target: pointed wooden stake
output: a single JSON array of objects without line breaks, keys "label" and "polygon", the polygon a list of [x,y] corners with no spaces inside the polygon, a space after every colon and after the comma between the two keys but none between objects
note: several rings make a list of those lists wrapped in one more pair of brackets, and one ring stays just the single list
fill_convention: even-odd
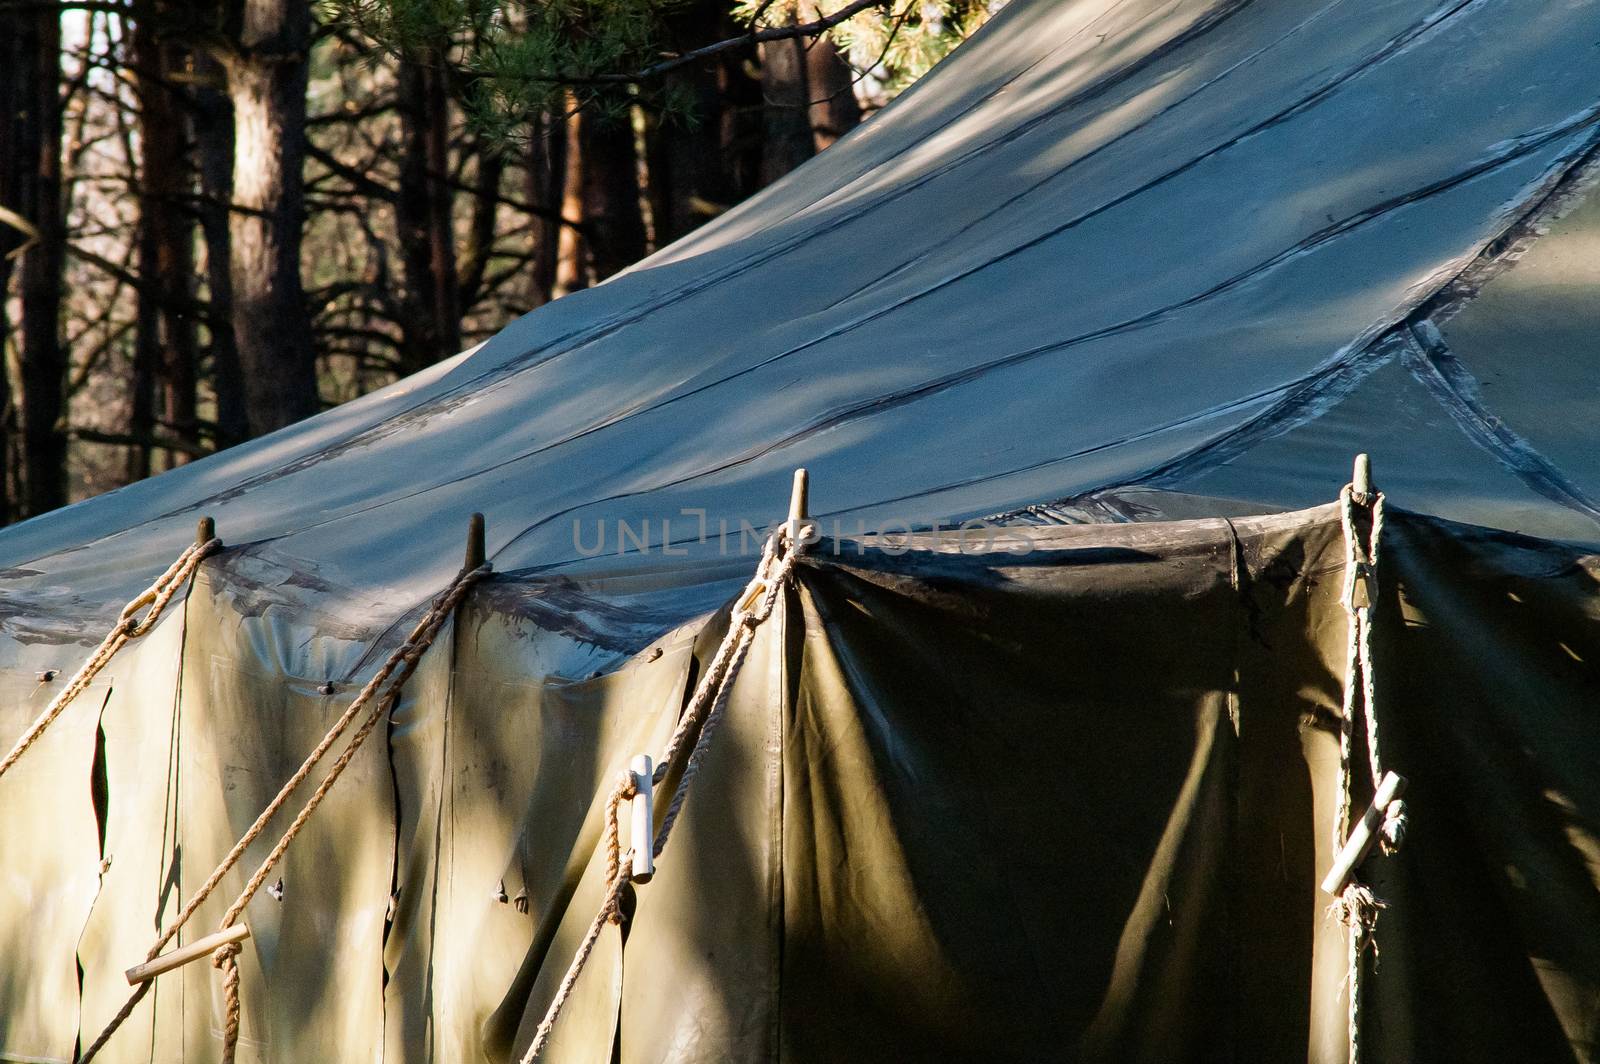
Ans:
[{"label": "pointed wooden stake", "polygon": [[1365,453],[1356,455],[1352,480],[1352,496],[1356,502],[1365,505],[1371,501],[1374,493],[1371,470],[1371,463],[1369,455]]},{"label": "pointed wooden stake", "polygon": [[470,515],[464,564],[464,570],[469,572],[482,566],[486,560],[485,531],[485,520],[483,514],[476,512]]},{"label": "pointed wooden stake", "polygon": [[808,525],[809,483],[808,471],[804,468],[796,468],[794,475],[789,512],[785,527],[791,543],[803,546],[815,541],[816,529]]},{"label": "pointed wooden stake", "polygon": [[808,471],[804,468],[797,468],[794,473],[789,516],[790,521],[804,521],[808,516]]}]

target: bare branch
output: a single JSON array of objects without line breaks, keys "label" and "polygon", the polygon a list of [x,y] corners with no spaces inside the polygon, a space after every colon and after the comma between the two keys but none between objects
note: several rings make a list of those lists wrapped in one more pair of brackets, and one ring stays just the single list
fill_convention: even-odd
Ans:
[{"label": "bare branch", "polygon": [[112,445],[158,448],[200,457],[211,453],[210,449],[196,443],[156,432],[146,433],[114,433],[87,427],[66,426],[62,429],[68,437],[79,441]]}]

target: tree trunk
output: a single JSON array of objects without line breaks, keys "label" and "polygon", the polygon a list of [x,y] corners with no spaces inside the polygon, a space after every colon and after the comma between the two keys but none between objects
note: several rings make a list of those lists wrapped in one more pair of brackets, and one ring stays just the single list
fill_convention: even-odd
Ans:
[{"label": "tree trunk", "polygon": [[223,66],[206,54],[195,56],[197,74],[200,80],[194,95],[194,128],[202,201],[200,215],[206,251],[206,279],[210,316],[207,326],[211,386],[215,398],[216,448],[222,449],[249,439],[250,432],[243,373],[235,340],[231,272],[230,204],[233,196],[233,173],[235,146],[234,120],[231,103],[224,88],[226,76]]},{"label": "tree trunk", "polygon": [[488,145],[479,145],[477,152],[477,172],[474,180],[468,243],[460,278],[457,302],[459,317],[468,313],[486,293],[484,289],[488,264],[494,253],[500,210],[500,193],[507,156]]},{"label": "tree trunk", "polygon": [[460,309],[453,218],[453,197],[449,184],[449,99],[440,60],[431,52],[401,61],[398,90],[403,143],[396,214],[405,269],[406,309],[403,325],[402,371],[409,374],[456,353],[460,348]]},{"label": "tree trunk", "polygon": [[[860,109],[853,92],[853,74],[831,39],[825,35],[814,39],[767,42],[761,48],[764,121],[763,181],[770,184],[833,143],[860,123]],[[789,18],[812,22],[822,14],[815,4],[807,1]]]},{"label": "tree trunk", "polygon": [[233,311],[236,342],[243,374],[250,434],[262,435],[316,413],[319,405],[312,337],[300,272],[301,235],[304,218],[303,174],[310,14],[308,0],[245,0],[239,48],[228,59],[228,82],[235,118],[234,208],[230,220]]},{"label": "tree trunk", "polygon": [[7,114],[8,133],[3,155],[15,161],[15,203],[8,205],[37,230],[38,239],[20,258],[21,335],[18,379],[21,446],[20,513],[29,517],[63,505],[67,497],[67,439],[59,423],[64,410],[65,355],[60,322],[64,260],[61,155],[62,119],[59,94],[60,14],[51,7],[12,15],[14,32],[3,34],[9,55],[3,59],[14,77],[18,106]]},{"label": "tree trunk", "polygon": [[629,115],[612,116],[587,113],[579,117],[585,158],[582,219],[589,248],[588,258],[592,268],[591,283],[598,283],[642,258],[645,252],[645,228],[640,202],[639,167],[634,134]]},{"label": "tree trunk", "polygon": [[[22,152],[28,138],[25,129],[34,117],[29,106],[36,73],[27,26],[35,16],[18,11],[0,11],[0,207],[27,221],[29,208],[23,201],[30,161]],[[23,246],[28,236],[14,225],[0,219],[0,355],[9,353],[14,331],[9,293],[17,249]],[[0,473],[0,522],[9,523],[13,516],[10,373],[0,372]]]},{"label": "tree trunk", "polygon": [[585,245],[580,227],[583,222],[586,154],[584,150],[582,124],[586,117],[582,111],[567,116],[560,129],[553,132],[563,140],[564,167],[558,172],[562,174],[560,209],[562,218],[571,223],[561,225],[557,241],[557,257],[552,294],[554,299],[587,286],[587,272],[584,261]]},{"label": "tree trunk", "polygon": [[747,50],[734,50],[724,53],[717,68],[718,93],[722,101],[719,135],[722,169],[729,188],[728,198],[721,202],[730,206],[764,188],[763,173],[764,144],[766,131],[763,81],[758,62],[760,48],[752,47]]},{"label": "tree trunk", "polygon": [[[132,50],[140,107],[140,220],[138,236],[139,287],[133,400],[129,435],[137,440],[155,437],[158,421],[165,421],[163,433],[191,445],[197,444],[196,405],[197,338],[192,314],[193,224],[184,204],[190,193],[185,112],[174,87],[165,81],[166,72],[182,68],[182,49],[159,38],[154,21],[165,9],[159,4],[150,19],[141,20],[133,27]],[[139,479],[151,473],[151,447],[138,444],[130,450],[129,478]],[[189,460],[185,451],[169,451],[167,467]],[[159,382],[159,413],[156,393]]]},{"label": "tree trunk", "polygon": [[760,50],[763,94],[764,139],[762,166],[762,178],[764,185],[774,182],[812,157],[816,150],[810,116],[810,91],[807,78],[806,42],[795,39],[762,43]]},{"label": "tree trunk", "polygon": [[547,113],[538,117],[527,160],[525,197],[530,206],[545,213],[533,215],[530,221],[533,257],[527,300],[529,307],[537,307],[551,300],[556,280],[557,254],[564,227],[560,222],[566,167],[566,126]]},{"label": "tree trunk", "polygon": [[[683,236],[732,204],[736,199],[729,158],[723,144],[725,114],[735,105],[725,99],[719,85],[721,62],[711,61],[677,69],[666,75],[664,88],[672,95],[689,102],[689,116],[669,115],[651,123],[647,137],[649,160],[649,188],[657,248]],[[739,32],[728,20],[729,6],[719,0],[695,0],[668,13],[668,33],[675,50],[686,50],[699,42],[727,38]]]},{"label": "tree trunk", "polygon": [[[830,36],[825,35],[809,43],[806,55],[806,77],[809,94],[809,118],[815,151],[821,152],[860,123],[861,115],[859,104],[854,94],[855,74],[844,60]],[[818,18],[821,14],[814,5],[808,4],[808,20]]]}]

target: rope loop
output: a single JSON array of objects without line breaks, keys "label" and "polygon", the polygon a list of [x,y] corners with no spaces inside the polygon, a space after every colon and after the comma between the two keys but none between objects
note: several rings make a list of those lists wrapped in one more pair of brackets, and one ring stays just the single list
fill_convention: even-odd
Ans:
[{"label": "rope loop", "polygon": [[236,960],[242,950],[238,943],[229,943],[213,951],[212,964],[221,974],[224,1005],[223,1043],[220,1058],[221,1064],[234,1064],[241,1023],[241,1005],[239,989],[239,968]]},{"label": "rope loop", "polygon": [[628,866],[627,874],[631,875],[631,847],[626,862],[620,848],[620,805],[638,794],[639,790],[634,774],[626,769],[607,799],[605,814],[605,833],[604,838],[607,857],[606,885],[609,902],[606,910],[607,922],[614,924],[621,924],[620,900],[622,893],[618,880],[625,879],[624,864]]},{"label": "rope loop", "polygon": [[222,970],[243,952],[240,943],[232,942],[219,947],[212,953],[211,963],[214,968]]},{"label": "rope loop", "polygon": [[[1381,753],[1372,639],[1373,612],[1379,600],[1379,561],[1384,518],[1384,495],[1378,490],[1358,494],[1351,483],[1340,491],[1340,515],[1345,547],[1345,577],[1340,602],[1348,617],[1348,631],[1343,710],[1340,723],[1340,766],[1332,851],[1337,854],[1348,840],[1351,826],[1352,750],[1356,719],[1364,715],[1368,764],[1375,789],[1385,775]],[[1380,911],[1387,906],[1368,887],[1352,876],[1329,912],[1348,929],[1348,1064],[1360,1064],[1362,956],[1372,937]],[[1390,855],[1398,849],[1406,829],[1405,803],[1397,798],[1387,805],[1379,835],[1381,850]],[[1363,537],[1355,518],[1358,507],[1368,513],[1368,529]]]},{"label": "rope loop", "polygon": [[[123,607],[116,622],[96,649],[16,743],[0,764],[0,776],[4,775],[43,734],[72,701],[89,687],[97,675],[126,643],[148,632],[155,624],[180,588],[185,587],[204,559],[222,548],[221,540],[212,537],[205,543],[191,543],[151,585]],[[150,607],[142,618],[136,617],[137,611]]]},{"label": "rope loop", "polygon": [[[1377,562],[1383,515],[1383,493],[1375,491],[1364,497],[1357,496],[1352,485],[1347,485],[1340,492],[1341,520],[1346,545],[1346,569],[1341,604],[1352,617],[1361,609],[1368,609],[1376,604],[1379,592]],[[1357,506],[1370,512],[1370,527],[1365,541],[1358,531],[1354,517]]]}]

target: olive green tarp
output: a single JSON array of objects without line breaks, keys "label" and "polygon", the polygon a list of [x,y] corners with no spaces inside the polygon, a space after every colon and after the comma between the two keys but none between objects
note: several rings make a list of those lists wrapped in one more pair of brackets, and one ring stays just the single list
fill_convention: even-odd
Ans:
[{"label": "olive green tarp", "polygon": [[[937,1060],[1344,1060],[1346,1034],[1345,939],[1316,884],[1328,866],[1346,637],[1339,514],[1330,506],[1280,517],[1024,530],[1035,548],[1020,554],[821,542],[757,639],[655,880],[628,894],[629,921],[606,932],[557,1028],[549,1062]],[[545,597],[643,602],[675,583],[727,598],[746,560],[564,582],[503,578],[482,587],[412,680],[388,730],[362,752],[282,865],[281,896],[252,904],[243,965],[244,1061],[505,1061],[527,1044],[601,896],[603,799],[632,753],[660,750],[727,611],[665,632],[616,668],[571,681],[551,675],[582,638],[531,621]],[[1388,763],[1409,778],[1410,831],[1398,856],[1372,858],[1363,871],[1385,902],[1363,983],[1367,1061],[1594,1060],[1600,1033],[1600,691],[1600,559],[1555,544],[1390,512],[1375,627],[1378,710]],[[69,1060],[126,997],[122,974],[327,727],[355,686],[321,682],[317,652],[207,564],[184,609],[126,652],[1,785],[0,1042],[7,1060]],[[210,1062],[220,1042],[216,975],[204,961],[163,978],[102,1059]],[[230,876],[183,940],[209,931],[270,839]],[[6,734],[18,733],[43,696],[17,691],[1,708]],[[1371,789],[1357,757],[1357,806]]]}]

